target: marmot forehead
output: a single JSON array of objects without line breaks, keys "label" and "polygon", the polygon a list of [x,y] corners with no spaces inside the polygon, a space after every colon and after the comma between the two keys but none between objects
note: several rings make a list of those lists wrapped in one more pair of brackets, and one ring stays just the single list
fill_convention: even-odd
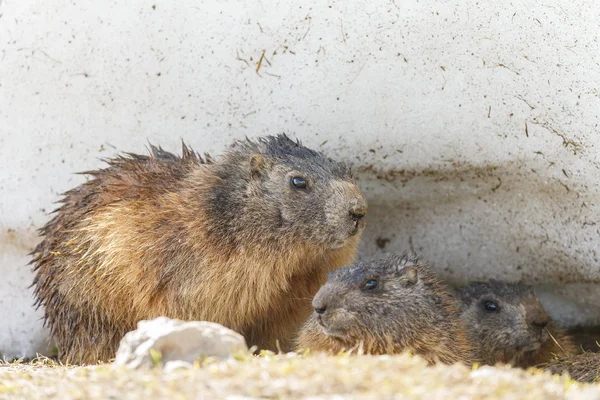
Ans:
[{"label": "marmot forehead", "polygon": [[515,283],[510,283],[493,279],[486,282],[474,282],[464,287],[457,289],[457,295],[465,302],[470,303],[486,296],[491,297],[507,299],[510,301],[514,301],[518,299],[535,298],[535,295],[532,288],[526,285]]},{"label": "marmot forehead", "polygon": [[352,284],[360,284],[363,280],[371,275],[384,276],[391,276],[396,274],[406,268],[411,267],[417,268],[420,271],[425,271],[429,268],[427,264],[421,261],[417,255],[405,253],[401,255],[393,255],[387,258],[360,262],[350,266],[344,267],[334,271],[329,274],[328,281],[334,282],[346,282]]},{"label": "marmot forehead", "polygon": [[234,142],[230,148],[232,152],[245,155],[260,154],[271,160],[281,163],[289,163],[295,166],[319,167],[342,179],[352,179],[350,167],[345,163],[333,160],[322,153],[303,146],[299,140],[293,141],[283,133],[275,136],[272,135],[259,138],[255,140],[247,139]]}]

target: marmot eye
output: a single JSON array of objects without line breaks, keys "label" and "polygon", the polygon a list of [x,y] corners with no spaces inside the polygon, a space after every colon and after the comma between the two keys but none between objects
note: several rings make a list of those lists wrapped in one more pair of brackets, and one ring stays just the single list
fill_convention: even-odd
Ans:
[{"label": "marmot eye", "polygon": [[493,312],[497,311],[497,305],[492,301],[485,301],[484,304],[484,308],[486,311]]},{"label": "marmot eye", "polygon": [[307,183],[305,179],[301,177],[297,176],[291,178],[291,184],[294,188],[299,189],[306,189],[307,187]]},{"label": "marmot eye", "polygon": [[364,281],[363,287],[364,289],[369,290],[375,289],[377,286],[377,281],[373,279],[370,279],[365,282]]}]

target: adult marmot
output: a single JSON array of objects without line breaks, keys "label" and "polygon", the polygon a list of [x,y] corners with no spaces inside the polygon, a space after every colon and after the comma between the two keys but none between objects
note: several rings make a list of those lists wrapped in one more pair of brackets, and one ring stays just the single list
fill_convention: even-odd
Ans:
[{"label": "adult marmot", "polygon": [[45,308],[45,321],[57,343],[62,360],[78,363],[92,363],[113,358],[121,337],[141,320],[164,316],[186,320],[206,320],[220,323],[243,334],[250,345],[275,350],[277,340],[285,350],[296,330],[310,312],[310,300],[331,270],[351,262],[364,225],[367,206],[365,198],[354,182],[348,167],[281,135],[237,142],[217,161],[206,155],[204,159],[184,145],[182,158],[152,146],[150,156],[129,154],[108,160],[108,168],[89,172],[93,179],[67,192],[53,219],[41,229],[43,240],[33,252],[36,275],[34,282],[37,303]]}]

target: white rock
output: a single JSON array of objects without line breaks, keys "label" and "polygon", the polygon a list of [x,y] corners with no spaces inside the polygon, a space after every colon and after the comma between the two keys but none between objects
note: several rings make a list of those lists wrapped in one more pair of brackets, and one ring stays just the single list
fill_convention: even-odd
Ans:
[{"label": "white rock", "polygon": [[191,363],[203,356],[226,359],[238,352],[247,352],[248,350],[244,337],[236,332],[216,323],[201,321],[193,321],[189,322],[161,317],[151,320],[138,321],[137,329],[126,334],[122,339],[116,355],[115,365],[124,365],[130,368],[151,367],[155,365],[157,355],[160,355],[160,360],[163,365],[173,361],[183,361]]}]

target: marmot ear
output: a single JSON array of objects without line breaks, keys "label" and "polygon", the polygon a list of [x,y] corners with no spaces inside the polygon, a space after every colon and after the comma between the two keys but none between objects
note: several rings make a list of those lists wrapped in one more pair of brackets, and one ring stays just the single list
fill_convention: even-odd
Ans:
[{"label": "marmot ear", "polygon": [[269,164],[263,156],[259,154],[252,154],[250,161],[250,166],[251,174],[253,178],[259,177],[269,168]]},{"label": "marmot ear", "polygon": [[403,286],[408,287],[413,285],[417,283],[418,279],[418,272],[416,268],[404,266],[401,270],[399,266],[399,272],[401,272],[400,281]]}]

